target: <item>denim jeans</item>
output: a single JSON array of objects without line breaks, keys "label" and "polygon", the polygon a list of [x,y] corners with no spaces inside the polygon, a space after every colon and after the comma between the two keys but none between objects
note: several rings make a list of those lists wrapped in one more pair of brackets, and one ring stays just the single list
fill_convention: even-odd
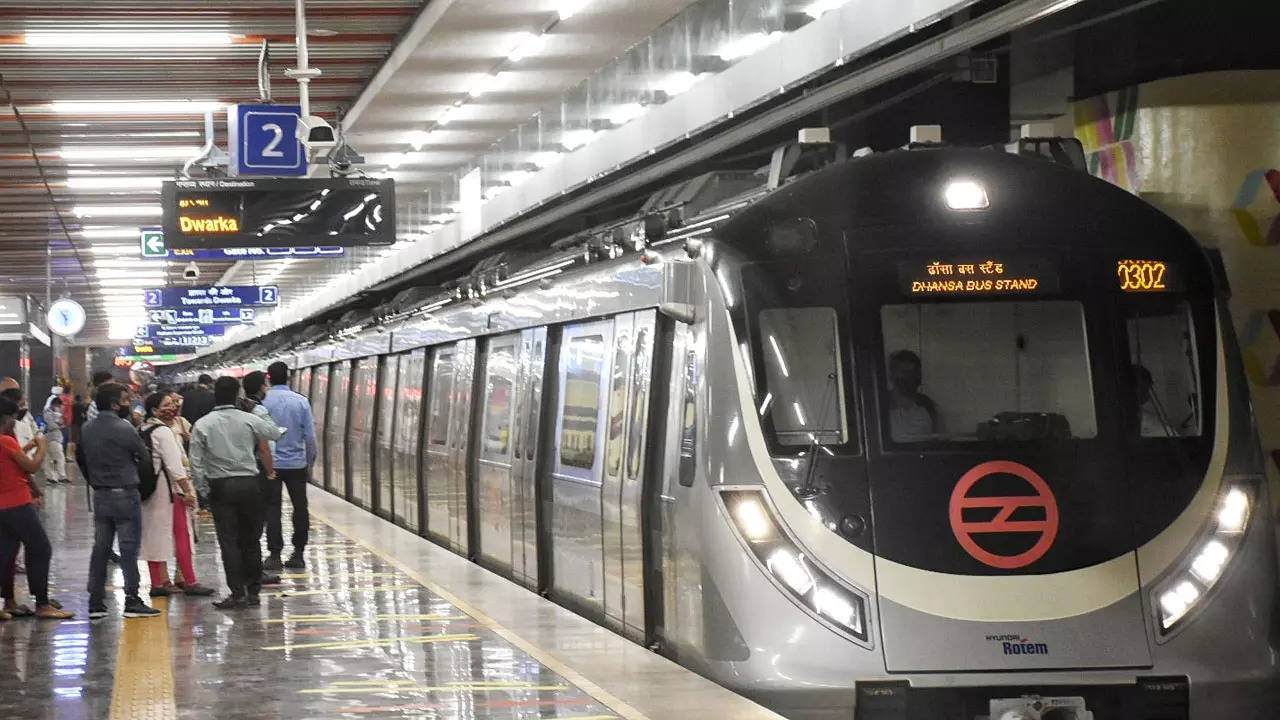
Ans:
[{"label": "denim jeans", "polygon": [[126,598],[138,598],[139,582],[138,558],[141,532],[141,500],[137,487],[124,489],[114,488],[93,489],[93,502],[95,537],[90,563],[88,587],[90,609],[104,606],[108,559],[112,549],[113,539],[118,537],[120,562],[124,578],[124,587]]}]

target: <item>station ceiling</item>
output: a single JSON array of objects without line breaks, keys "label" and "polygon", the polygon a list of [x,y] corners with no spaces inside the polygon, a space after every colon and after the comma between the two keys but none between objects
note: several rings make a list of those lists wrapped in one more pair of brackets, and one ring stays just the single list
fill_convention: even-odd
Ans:
[{"label": "station ceiling", "polygon": [[[97,345],[124,336],[142,318],[139,288],[181,284],[183,263],[139,260],[137,228],[158,223],[159,180],[174,177],[203,144],[203,109],[258,100],[256,69],[262,39],[270,42],[273,100],[296,103],[297,87],[282,71],[295,65],[293,0],[206,0],[164,3],[151,0],[46,0],[40,2],[0,0],[0,75],[24,122],[53,194],[51,203],[22,129],[7,102],[0,111],[0,266],[5,268],[0,294],[29,294],[44,300],[47,254],[52,265],[53,298],[68,292],[89,310],[89,323],[78,341]],[[338,107],[352,108],[350,141],[376,168],[397,178],[401,194],[419,194],[431,175],[465,162],[687,6],[689,0],[529,0],[307,0],[310,61],[324,73],[312,82],[312,110],[333,122]],[[201,282],[276,282],[286,298],[370,254],[359,250],[344,261],[201,263]],[[388,161],[408,149],[415,132],[498,68],[509,71],[498,85],[422,152],[392,170]],[[546,33],[516,66],[509,58],[516,44]],[[225,147],[225,118],[219,113],[217,142]]]}]

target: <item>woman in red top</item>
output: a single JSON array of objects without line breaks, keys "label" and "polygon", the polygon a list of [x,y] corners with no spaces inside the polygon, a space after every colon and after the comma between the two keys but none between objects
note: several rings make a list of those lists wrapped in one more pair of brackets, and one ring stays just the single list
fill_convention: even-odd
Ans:
[{"label": "woman in red top", "polygon": [[[13,427],[19,407],[10,400],[0,397],[0,559],[7,559],[14,555],[19,544],[24,545],[29,589],[37,604],[36,617],[52,619],[67,619],[75,616],[50,605],[48,595],[48,573],[52,551],[50,543],[37,515],[36,506],[41,501],[39,493],[33,494],[29,474],[39,469],[43,462],[46,448],[43,435],[36,436],[36,455],[29,457],[13,435]],[[0,611],[0,620],[12,619],[10,613]],[[4,596],[13,598],[13,590],[10,586]],[[12,584],[12,575],[5,579]]]}]

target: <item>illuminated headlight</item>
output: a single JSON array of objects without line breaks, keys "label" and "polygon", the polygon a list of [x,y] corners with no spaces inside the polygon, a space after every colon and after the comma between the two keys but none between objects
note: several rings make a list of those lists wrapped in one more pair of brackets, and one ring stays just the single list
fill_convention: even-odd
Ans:
[{"label": "illuminated headlight", "polygon": [[945,188],[944,195],[947,206],[953,210],[981,210],[989,207],[989,201],[984,187],[975,181],[962,179],[949,182]]},{"label": "illuminated headlight", "polygon": [[782,531],[762,493],[754,490],[724,490],[721,495],[734,527],[756,559],[791,597],[809,613],[827,624],[864,642],[868,640],[866,616],[867,602],[864,595],[848,588],[822,570]]},{"label": "illuminated headlight", "polygon": [[1231,485],[1226,488],[1214,512],[1207,532],[1191,556],[1188,564],[1165,580],[1156,590],[1155,597],[1162,632],[1167,634],[1191,615],[1222,576],[1231,558],[1238,549],[1247,526],[1253,501],[1254,489],[1248,485]]}]

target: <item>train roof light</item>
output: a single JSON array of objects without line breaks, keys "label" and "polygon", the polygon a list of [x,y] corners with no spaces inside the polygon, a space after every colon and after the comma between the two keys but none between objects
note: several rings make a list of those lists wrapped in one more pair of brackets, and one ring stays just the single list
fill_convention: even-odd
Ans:
[{"label": "train roof light", "polygon": [[944,195],[947,206],[953,210],[964,211],[981,210],[989,207],[989,200],[984,187],[980,184],[972,180],[950,180],[945,189]]}]

